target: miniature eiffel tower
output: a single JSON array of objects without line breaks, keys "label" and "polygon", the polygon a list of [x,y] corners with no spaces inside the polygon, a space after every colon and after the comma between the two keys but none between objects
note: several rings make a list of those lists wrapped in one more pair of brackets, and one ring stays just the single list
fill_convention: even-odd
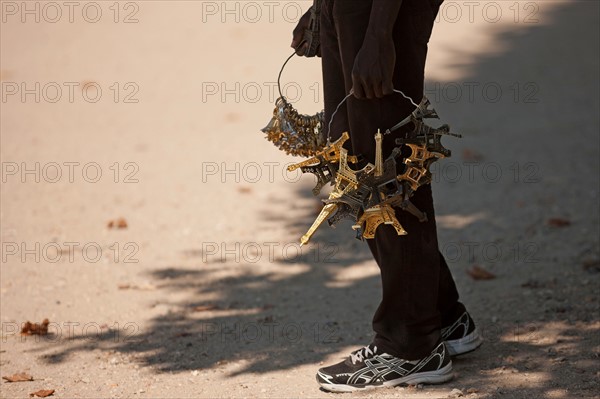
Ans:
[{"label": "miniature eiffel tower", "polygon": [[429,169],[430,164],[446,156],[443,152],[433,151],[430,150],[425,143],[421,144],[405,143],[411,150],[411,154],[403,161],[406,166],[406,169],[404,173],[398,176],[398,180],[404,180],[409,183],[412,190],[415,191],[422,185],[427,184],[431,182],[431,173]]},{"label": "miniature eiffel tower", "polygon": [[[344,194],[357,188],[358,180],[348,172],[352,170],[347,165],[347,150],[342,148],[340,152],[340,168],[336,176],[336,183],[333,190],[330,194],[328,200],[333,200],[339,198]],[[321,224],[331,216],[338,210],[339,204],[334,202],[325,205],[307,232],[301,237],[300,246],[307,244],[312,236]],[[340,172],[344,167],[346,169],[341,175]]]},{"label": "miniature eiffel tower", "polygon": [[[367,208],[352,228],[360,233],[362,231],[362,238],[371,239],[375,237],[375,233],[380,224],[388,224],[393,226],[399,235],[406,235],[407,233],[401,225],[395,216],[394,209],[388,204],[382,204]],[[375,166],[373,171],[375,177],[381,177],[383,174],[382,135],[379,129],[375,136],[376,145]],[[372,195],[379,195],[375,191]]]},{"label": "miniature eiffel tower", "polygon": [[[330,194],[328,200],[335,200],[339,198],[343,195],[358,190],[359,182],[357,175],[363,173],[371,173],[375,167],[371,164],[369,164],[359,171],[353,171],[347,163],[357,159],[353,156],[349,156],[347,150],[342,147],[343,142],[349,138],[348,134],[346,131],[340,139],[324,150],[323,153],[328,154],[328,159],[333,160],[337,157],[339,165],[335,178],[335,185],[333,190]],[[325,205],[307,232],[301,239],[301,246],[306,244],[320,225],[337,211],[340,205],[335,202],[330,202]]]},{"label": "miniature eiffel tower", "polygon": [[[321,164],[325,162],[333,163],[339,161],[341,153],[343,149],[343,145],[349,138],[348,132],[344,132],[340,138],[322,150],[317,152],[314,156],[307,159],[301,162],[288,166],[287,170],[290,172],[302,167],[313,166]],[[349,161],[353,163],[357,162],[357,156],[347,156]]]},{"label": "miniature eiffel tower", "polygon": [[382,146],[382,142],[383,136],[378,128],[378,131],[375,136],[376,146],[376,152],[375,165],[374,176],[377,177],[381,177],[383,173],[383,165]]},{"label": "miniature eiffel tower", "polygon": [[[362,238],[371,239],[375,237],[375,233],[377,229],[382,223],[392,225],[396,231],[398,235],[406,235],[407,233],[397,219],[395,215],[394,210],[389,204],[380,205],[367,209],[352,228],[360,232],[362,231]],[[365,227],[363,228],[363,223]]]}]

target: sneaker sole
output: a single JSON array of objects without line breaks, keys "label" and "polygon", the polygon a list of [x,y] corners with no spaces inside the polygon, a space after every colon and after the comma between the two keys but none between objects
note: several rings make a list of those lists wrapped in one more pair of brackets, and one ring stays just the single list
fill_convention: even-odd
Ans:
[{"label": "sneaker sole", "polygon": [[450,355],[451,356],[455,356],[465,354],[473,351],[479,347],[483,343],[483,339],[479,333],[476,327],[471,333],[461,339],[444,341]]},{"label": "sneaker sole", "polygon": [[340,393],[374,389],[384,387],[390,387],[404,384],[409,385],[415,385],[420,383],[431,384],[440,384],[449,381],[453,378],[452,367],[452,362],[450,361],[447,365],[437,370],[412,374],[398,379],[383,382],[375,384],[365,385],[328,384],[317,380],[320,386],[327,391]]}]

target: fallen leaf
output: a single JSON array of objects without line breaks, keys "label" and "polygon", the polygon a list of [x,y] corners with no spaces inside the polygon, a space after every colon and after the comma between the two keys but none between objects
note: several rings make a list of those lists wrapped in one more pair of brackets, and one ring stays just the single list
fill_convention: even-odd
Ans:
[{"label": "fallen leaf", "polygon": [[22,328],[21,334],[26,335],[47,335],[48,331],[49,319],[44,319],[41,324],[36,323],[32,323],[27,321]]},{"label": "fallen leaf", "polygon": [[192,310],[195,312],[199,312],[206,311],[215,310],[219,309],[219,306],[215,304],[209,304],[205,305],[194,306]]},{"label": "fallen leaf", "polygon": [[467,148],[465,148],[462,152],[462,158],[467,161],[481,161],[484,159],[483,155],[471,149]]},{"label": "fallen leaf", "polygon": [[488,280],[496,278],[496,276],[492,273],[488,271],[477,265],[474,265],[472,268],[467,270],[467,272],[472,279],[477,280]]},{"label": "fallen leaf", "polygon": [[22,373],[17,373],[13,375],[9,376],[3,376],[2,378],[6,380],[8,381],[6,382],[16,382],[33,381],[33,377],[25,372],[20,372]]},{"label": "fallen leaf", "polygon": [[589,260],[584,260],[582,264],[584,270],[589,271],[587,272],[595,273],[600,272],[600,260],[599,260],[587,259]]},{"label": "fallen leaf", "polygon": [[89,86],[93,86],[98,85],[98,83],[92,80],[84,80],[80,82],[81,87],[82,91],[88,89]]},{"label": "fallen leaf", "polygon": [[548,219],[547,224],[552,227],[565,227],[571,225],[571,221],[567,219],[561,218],[552,218]]},{"label": "fallen leaf", "polygon": [[547,281],[541,281],[533,279],[530,279],[524,283],[521,284],[521,287],[526,288],[536,289],[541,288],[554,288],[557,282],[556,279],[554,279]]},{"label": "fallen leaf", "polygon": [[110,229],[115,228],[120,229],[124,229],[128,227],[127,221],[123,218],[122,217],[115,220],[110,220],[107,225],[108,228]]},{"label": "fallen leaf", "polygon": [[53,393],[56,391],[52,389],[47,389],[49,390],[39,390],[35,392],[29,394],[30,397],[47,397],[53,395]]}]

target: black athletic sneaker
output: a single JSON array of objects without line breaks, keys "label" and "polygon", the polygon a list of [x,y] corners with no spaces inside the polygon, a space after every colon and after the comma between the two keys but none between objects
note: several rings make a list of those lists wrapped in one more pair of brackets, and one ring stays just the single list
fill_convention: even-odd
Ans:
[{"label": "black athletic sneaker", "polygon": [[395,357],[385,353],[380,353],[377,347],[372,344],[354,352],[343,362],[317,370],[317,381],[323,389],[332,392],[348,392],[386,386],[394,386],[402,384],[412,384],[425,383],[434,384],[446,382],[453,378],[452,363],[448,352],[443,342],[432,351],[430,355],[420,360],[410,361]]},{"label": "black athletic sneaker", "polygon": [[478,348],[483,343],[483,339],[473,320],[467,312],[465,312],[451,325],[441,329],[442,340],[446,342],[445,343],[449,353],[452,356],[468,353]]}]

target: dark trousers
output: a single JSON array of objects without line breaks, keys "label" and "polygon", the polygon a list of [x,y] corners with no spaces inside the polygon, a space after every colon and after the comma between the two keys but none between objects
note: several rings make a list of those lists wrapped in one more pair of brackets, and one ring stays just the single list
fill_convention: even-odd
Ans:
[{"label": "dark trousers", "polygon": [[[414,216],[402,210],[396,210],[397,219],[409,233],[405,236],[398,236],[392,226],[380,225],[374,239],[366,240],[381,272],[383,298],[373,318],[373,328],[376,334],[373,343],[382,350],[396,356],[411,360],[426,357],[440,340],[440,327],[450,324],[466,310],[458,300],[458,292],[445,260],[439,251],[431,187],[425,184],[413,195],[412,202],[428,215],[429,221],[422,223]],[[333,111],[352,87],[351,74],[355,58],[362,45],[370,17],[371,0],[323,0],[321,23],[321,43],[325,107],[325,121],[329,121]],[[424,71],[428,42],[439,5],[436,0],[404,0],[395,25],[393,35],[396,51],[396,65],[393,80],[395,88],[401,90],[417,103],[422,99],[424,87]],[[350,97],[335,115],[331,130],[331,139],[335,140],[345,131],[349,132],[351,139],[347,146],[351,153],[362,155],[373,164],[375,156],[374,135],[379,127],[382,131],[394,125],[413,111],[414,105],[397,93],[381,99],[363,100]],[[394,140],[406,132],[398,131],[384,137],[382,154],[387,158],[394,146]]]}]

